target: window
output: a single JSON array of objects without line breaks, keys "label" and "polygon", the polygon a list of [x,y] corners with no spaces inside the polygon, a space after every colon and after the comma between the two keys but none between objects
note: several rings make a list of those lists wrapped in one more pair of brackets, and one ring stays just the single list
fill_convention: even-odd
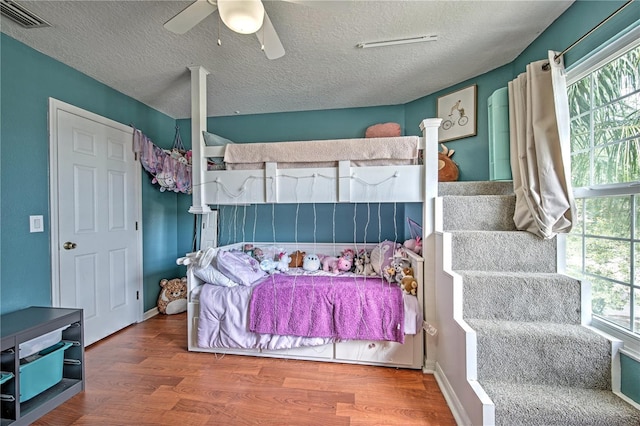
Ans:
[{"label": "window", "polygon": [[576,198],[577,216],[573,230],[567,237],[567,272],[591,282],[593,323],[640,339],[640,44],[638,35],[640,28],[636,27],[587,60],[568,71],[568,94],[571,118],[571,140],[572,182]]}]

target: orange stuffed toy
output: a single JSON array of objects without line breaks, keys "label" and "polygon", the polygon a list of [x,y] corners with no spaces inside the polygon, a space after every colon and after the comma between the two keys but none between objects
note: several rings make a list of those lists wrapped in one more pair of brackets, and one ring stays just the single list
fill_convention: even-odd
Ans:
[{"label": "orange stuffed toy", "polygon": [[438,181],[443,182],[457,181],[459,177],[459,171],[458,166],[451,158],[455,151],[454,150],[450,150],[443,144],[441,144],[443,151],[438,153]]},{"label": "orange stuffed toy", "polygon": [[305,252],[301,251],[298,250],[290,254],[291,261],[289,263],[289,267],[291,268],[302,267],[303,265],[303,261],[306,254]]}]

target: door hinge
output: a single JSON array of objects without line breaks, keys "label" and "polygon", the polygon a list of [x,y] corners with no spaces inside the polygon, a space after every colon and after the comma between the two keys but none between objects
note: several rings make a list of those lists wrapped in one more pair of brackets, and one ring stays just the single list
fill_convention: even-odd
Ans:
[{"label": "door hinge", "polygon": [[138,223],[136,220],[135,225],[135,229],[137,232],[138,228]]},{"label": "door hinge", "polygon": [[136,300],[139,300],[139,291],[136,291]]}]

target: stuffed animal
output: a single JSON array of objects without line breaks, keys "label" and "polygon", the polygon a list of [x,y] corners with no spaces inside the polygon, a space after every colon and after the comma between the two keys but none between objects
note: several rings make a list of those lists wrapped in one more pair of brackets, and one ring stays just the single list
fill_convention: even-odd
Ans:
[{"label": "stuffed animal", "polygon": [[305,252],[297,250],[291,254],[291,260],[289,264],[290,269],[291,268],[302,267],[303,265],[304,258],[306,254]]},{"label": "stuffed animal", "polygon": [[327,272],[331,272],[337,274],[344,271],[348,271],[351,269],[352,263],[347,257],[342,256],[338,257],[332,256],[325,256],[321,259],[322,267],[323,271]]},{"label": "stuffed animal", "polygon": [[349,248],[348,248],[344,250],[343,250],[341,255],[349,260],[353,261],[355,258],[355,252],[353,249]]},{"label": "stuffed animal", "polygon": [[360,275],[364,275],[371,276],[376,275],[376,274],[371,263],[370,256],[366,250],[362,250],[359,254],[354,261],[355,269],[355,273]]},{"label": "stuffed animal", "polygon": [[167,190],[174,191],[176,190],[176,183],[173,177],[172,173],[159,172],[153,179],[151,183],[156,184],[156,183],[160,185],[160,191],[163,192]]},{"label": "stuffed animal", "polygon": [[306,254],[303,260],[303,264],[302,266],[305,271],[311,271],[311,272],[319,270],[321,266],[321,263],[319,257],[315,254]]},{"label": "stuffed animal", "polygon": [[385,269],[384,276],[387,281],[392,282],[400,283],[403,276],[403,270],[410,267],[410,261],[405,258],[395,256],[392,260],[388,267]]},{"label": "stuffed animal", "polygon": [[252,252],[252,256],[259,262],[261,262],[263,259],[264,261],[264,253],[262,249],[258,247],[254,247]]},{"label": "stuffed animal", "polygon": [[157,302],[157,307],[159,312],[167,315],[180,313],[187,310],[187,280],[186,276],[181,278],[176,278],[169,280],[163,278],[160,282],[161,290]]},{"label": "stuffed animal", "polygon": [[344,272],[348,272],[351,270],[352,266],[352,258],[346,256],[342,256],[338,258],[337,266],[338,272],[342,271]]},{"label": "stuffed animal", "polygon": [[394,267],[390,265],[388,265],[382,272],[382,276],[386,281],[390,283],[394,283],[396,282],[395,277],[396,271]]},{"label": "stuffed animal", "polygon": [[357,257],[354,261],[354,272],[359,275],[364,275],[364,259],[361,257]]},{"label": "stuffed animal", "polygon": [[402,277],[399,283],[403,291],[408,294],[415,295],[417,294],[417,289],[418,285],[413,275],[413,269],[410,267],[405,267],[402,272]]},{"label": "stuffed animal", "polygon": [[451,158],[455,151],[454,150],[450,150],[443,144],[441,144],[443,151],[438,153],[438,181],[443,182],[457,181],[459,177],[459,171],[458,166]]},{"label": "stuffed animal", "polygon": [[278,271],[285,272],[289,270],[289,264],[291,261],[291,257],[289,256],[288,255],[286,251],[282,251],[284,252],[280,252],[277,256],[276,263],[276,268]]},{"label": "stuffed animal", "polygon": [[421,237],[417,237],[406,240],[403,245],[406,249],[410,250],[415,253],[419,255],[422,255],[422,242]]},{"label": "stuffed animal", "polygon": [[278,264],[275,260],[266,258],[268,259],[264,259],[259,263],[260,269],[270,274],[278,273],[279,271],[277,268]]},{"label": "stuffed animal", "polygon": [[376,273],[382,276],[384,272],[389,264],[394,253],[396,248],[396,243],[387,240],[380,243],[372,249],[370,257],[373,268]]}]

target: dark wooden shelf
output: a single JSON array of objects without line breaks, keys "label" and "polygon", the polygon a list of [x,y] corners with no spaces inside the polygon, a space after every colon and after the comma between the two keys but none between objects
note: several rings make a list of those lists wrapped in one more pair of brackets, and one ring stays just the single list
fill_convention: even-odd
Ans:
[{"label": "dark wooden shelf", "polygon": [[[1,333],[1,369],[12,373],[16,376],[2,385],[0,393],[15,397],[14,401],[0,401],[1,406],[0,415],[0,425],[28,425],[80,392],[84,390],[84,344],[83,313],[81,309],[77,309],[42,307],[32,307],[2,315],[0,319]],[[19,348],[20,344],[66,326],[71,326],[62,331],[62,339],[78,343],[68,348],[65,352],[64,358],[77,361],[70,365],[64,364],[62,380],[27,401],[19,402],[20,388],[20,371]]]}]

